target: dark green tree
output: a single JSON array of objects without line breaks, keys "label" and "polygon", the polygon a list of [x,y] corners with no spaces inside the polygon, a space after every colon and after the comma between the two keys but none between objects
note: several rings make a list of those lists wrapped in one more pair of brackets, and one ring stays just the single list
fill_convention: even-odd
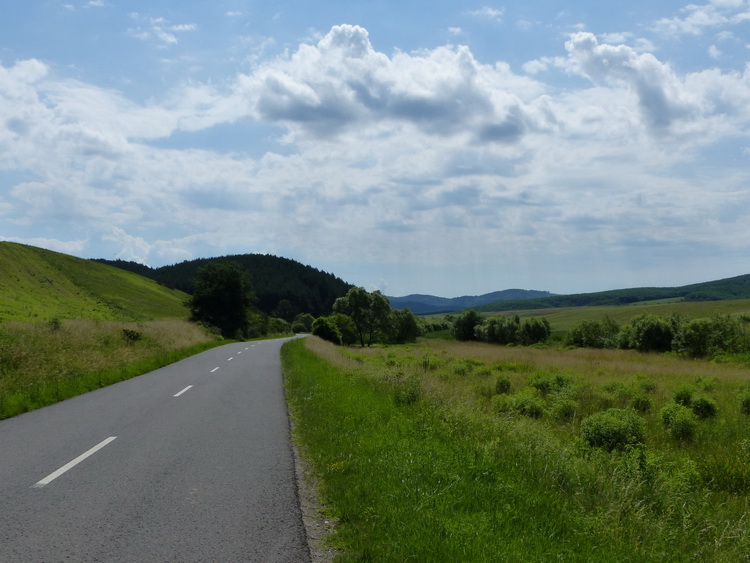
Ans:
[{"label": "dark green tree", "polygon": [[381,332],[387,328],[390,312],[390,305],[388,299],[379,290],[371,293],[360,287],[350,288],[345,296],[335,300],[333,308],[334,312],[347,315],[352,319],[361,346],[371,346]]},{"label": "dark green tree", "polygon": [[417,338],[420,334],[421,330],[417,317],[408,308],[402,310],[392,309],[390,314],[389,341],[396,344],[402,344],[410,342],[415,342]]},{"label": "dark green tree", "polygon": [[631,320],[632,332],[632,347],[642,352],[666,352],[672,350],[672,341],[674,337],[674,330],[672,324],[663,318],[649,313],[645,313],[636,316]]},{"label": "dark green tree", "polygon": [[245,337],[247,331],[249,314],[251,313],[255,297],[249,275],[239,264],[232,262],[209,262],[198,271],[194,283],[194,293],[189,303],[192,319],[219,328],[223,336],[229,338]]},{"label": "dark green tree", "polygon": [[295,333],[307,333],[311,332],[313,323],[315,319],[315,317],[309,313],[299,313],[294,319],[292,324],[292,328]]},{"label": "dark green tree", "polygon": [[455,320],[453,327],[453,335],[457,340],[462,341],[478,340],[479,339],[474,330],[482,321],[482,316],[475,309],[470,309],[460,314]]},{"label": "dark green tree", "polygon": [[320,317],[313,322],[312,327],[312,333],[313,335],[338,345],[342,344],[342,337],[339,328],[331,317]]}]

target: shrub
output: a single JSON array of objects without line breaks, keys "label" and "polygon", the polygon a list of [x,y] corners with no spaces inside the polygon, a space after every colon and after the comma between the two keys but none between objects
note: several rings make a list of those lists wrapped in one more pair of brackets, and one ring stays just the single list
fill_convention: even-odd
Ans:
[{"label": "shrub", "polygon": [[500,376],[502,377],[498,377],[495,383],[495,393],[499,395],[506,394],[510,393],[511,389],[511,383],[509,378],[505,376]]},{"label": "shrub", "polygon": [[492,408],[498,413],[503,414],[507,413],[511,413],[515,411],[515,402],[514,398],[510,395],[505,394],[503,395],[494,395],[491,400]]},{"label": "shrub", "polygon": [[581,436],[588,444],[594,447],[599,447],[607,451],[622,450],[627,446],[643,443],[645,425],[643,419],[634,411],[630,409],[622,409],[612,408],[602,412],[596,413],[584,419],[581,424]]},{"label": "shrub", "polygon": [[740,403],[740,412],[746,415],[750,415],[750,390],[743,392],[739,399]]},{"label": "shrub", "polygon": [[312,329],[312,334],[335,344],[340,345],[342,342],[341,332],[336,324],[332,319],[325,317],[320,317],[313,322]]},{"label": "shrub", "polygon": [[541,418],[544,414],[544,404],[542,398],[536,393],[532,392],[515,395],[510,395],[506,394],[500,395],[494,395],[491,400],[492,408],[499,413],[517,413],[532,418]]},{"label": "shrub", "polygon": [[268,320],[266,329],[267,333],[272,334],[288,334],[292,331],[292,327],[290,323],[284,319],[275,317],[269,317]]},{"label": "shrub", "polygon": [[635,317],[631,320],[632,334],[632,346],[642,352],[658,351],[663,352],[672,350],[672,341],[674,337],[674,330],[671,324],[667,320],[652,314],[643,314]]},{"label": "shrub", "polygon": [[554,418],[560,421],[569,421],[574,418],[578,409],[578,405],[574,400],[566,398],[560,398],[553,402],[551,409],[551,413]]},{"label": "shrub", "polygon": [[681,404],[676,403],[672,403],[663,408],[660,413],[661,419],[669,433],[674,439],[683,442],[689,442],[693,440],[697,429],[698,416],[689,408]]},{"label": "shrub", "polygon": [[533,378],[530,384],[544,395],[551,393],[558,393],[571,385],[571,381],[569,377],[561,374],[542,374]]},{"label": "shrub", "polygon": [[650,398],[640,395],[638,395],[633,398],[632,403],[632,407],[637,411],[641,413],[646,413],[651,411],[652,405]]},{"label": "shrub", "polygon": [[590,320],[584,320],[577,326],[571,330],[567,337],[566,343],[580,347],[603,348],[615,348],[618,344],[618,335],[620,331],[619,325],[609,317],[605,317],[602,321]]},{"label": "shrub", "polygon": [[717,413],[717,405],[714,400],[706,397],[698,397],[692,401],[691,408],[698,418],[705,419],[715,417]]},{"label": "shrub", "polygon": [[682,405],[686,407],[690,407],[691,405],[693,393],[693,389],[688,386],[685,385],[678,387],[673,396],[675,403]]},{"label": "shrub", "polygon": [[544,404],[541,398],[535,395],[520,395],[516,397],[515,406],[515,410],[525,416],[532,418],[541,418],[544,413]]},{"label": "shrub", "polygon": [[122,329],[123,337],[128,345],[132,345],[143,338],[143,334],[141,332],[129,329]]}]

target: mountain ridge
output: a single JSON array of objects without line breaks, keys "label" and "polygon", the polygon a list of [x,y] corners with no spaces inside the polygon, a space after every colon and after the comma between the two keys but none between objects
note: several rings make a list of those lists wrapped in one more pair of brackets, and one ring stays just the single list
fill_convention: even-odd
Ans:
[{"label": "mountain ridge", "polygon": [[421,294],[413,294],[401,297],[394,297],[388,296],[391,306],[397,309],[409,308],[414,314],[444,313],[492,304],[497,302],[512,301],[521,301],[529,299],[538,299],[555,295],[547,291],[515,289],[506,289],[475,296],[463,296],[452,298],[447,298]]}]

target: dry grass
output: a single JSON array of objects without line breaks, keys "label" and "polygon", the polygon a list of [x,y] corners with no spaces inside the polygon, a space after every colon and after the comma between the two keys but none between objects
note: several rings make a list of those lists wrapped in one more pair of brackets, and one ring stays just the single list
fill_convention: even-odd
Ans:
[{"label": "dry grass", "polygon": [[[0,325],[0,393],[54,379],[71,379],[87,373],[118,368],[162,354],[210,341],[211,337],[196,325],[180,319],[166,319],[139,323],[132,323],[111,321],[71,320],[54,323],[32,323],[16,321],[9,321]],[[124,336],[124,330],[133,331],[141,336],[137,341],[129,342]]]}]

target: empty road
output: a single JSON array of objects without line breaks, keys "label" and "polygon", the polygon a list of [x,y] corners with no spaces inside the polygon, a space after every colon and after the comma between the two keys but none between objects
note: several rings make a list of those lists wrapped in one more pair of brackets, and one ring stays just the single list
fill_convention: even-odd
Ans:
[{"label": "empty road", "polygon": [[0,562],[141,562],[193,562],[274,561],[304,562],[310,560],[299,506],[279,355],[281,340],[232,344],[211,350],[156,371],[0,423]]}]

